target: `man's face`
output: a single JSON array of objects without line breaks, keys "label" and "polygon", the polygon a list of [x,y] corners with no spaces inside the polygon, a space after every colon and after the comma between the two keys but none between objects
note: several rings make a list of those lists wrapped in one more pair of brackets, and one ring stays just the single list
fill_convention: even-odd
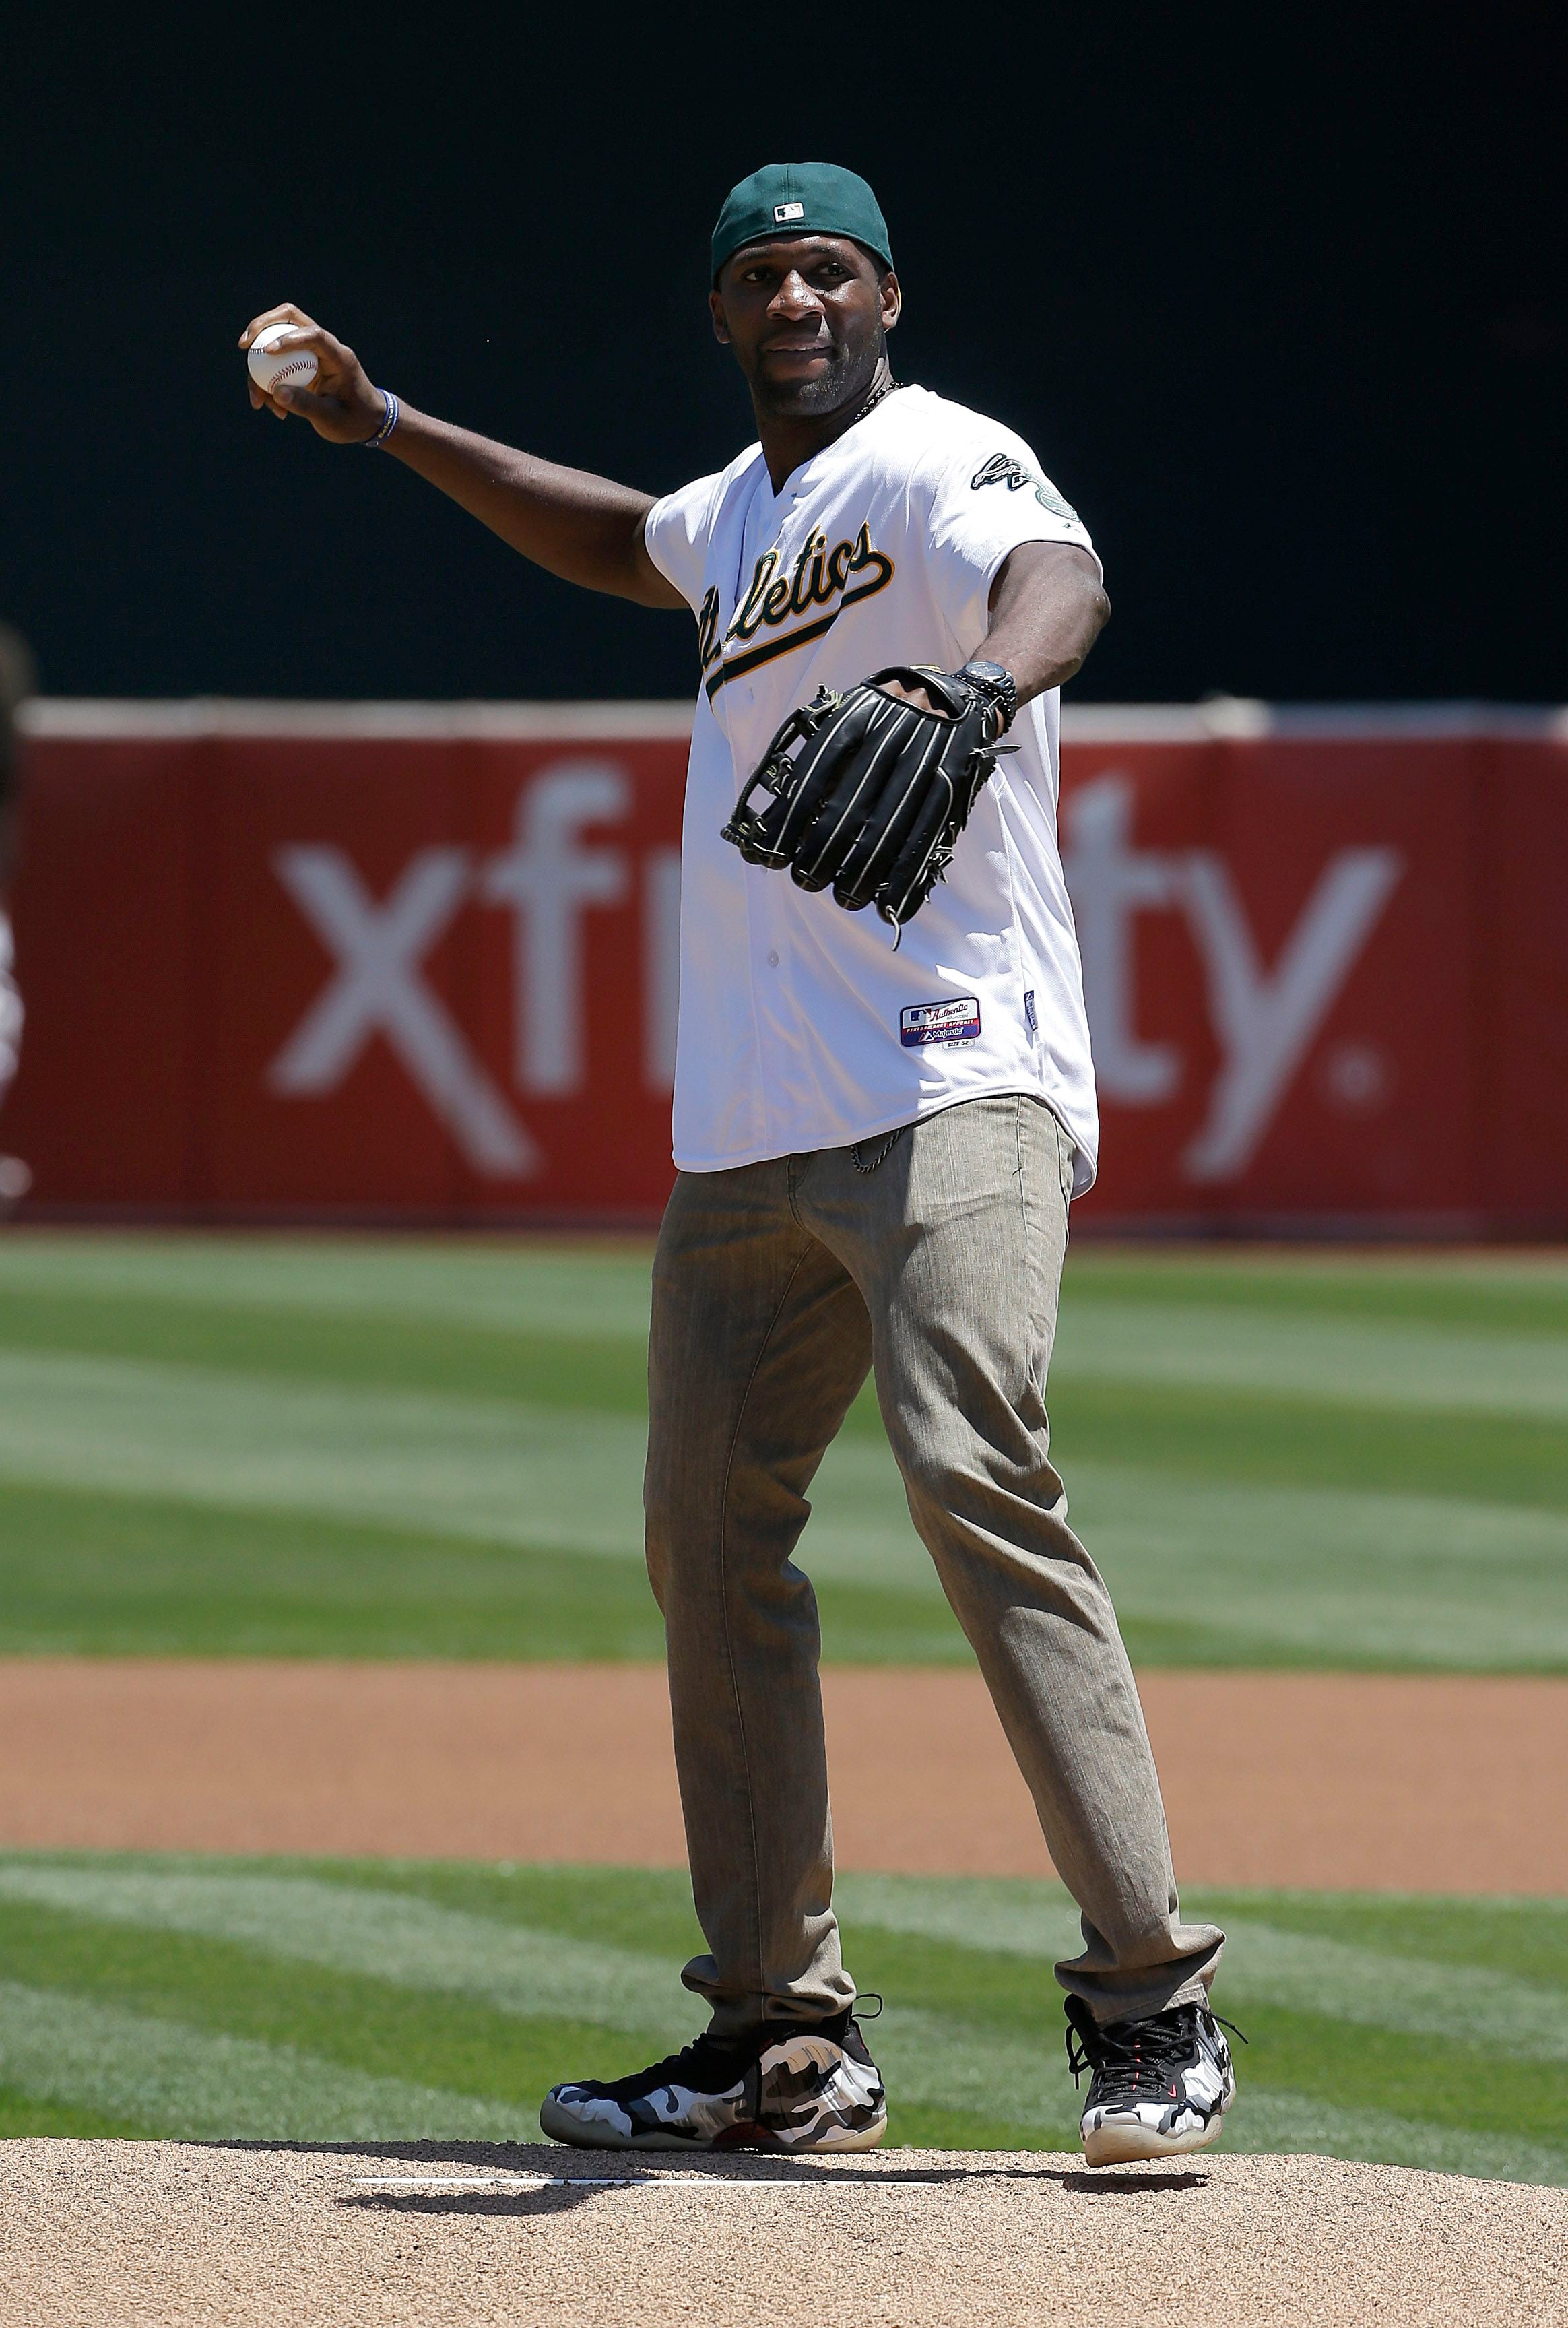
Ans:
[{"label": "man's face", "polygon": [[779,418],[808,418],[830,414],[866,393],[881,352],[883,335],[897,320],[900,298],[897,278],[852,239],[844,237],[812,234],[773,238],[745,245],[726,262],[709,299],[716,337],[733,349],[760,411]]}]

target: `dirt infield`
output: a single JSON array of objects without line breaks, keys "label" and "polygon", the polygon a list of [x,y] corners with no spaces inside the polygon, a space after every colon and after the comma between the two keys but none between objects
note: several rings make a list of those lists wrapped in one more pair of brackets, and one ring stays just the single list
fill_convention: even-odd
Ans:
[{"label": "dirt infield", "polygon": [[[34,1659],[0,1661],[0,1845],[386,1854],[676,1864],[684,1859],[662,1670],[644,1666],[350,1665]],[[1169,1672],[1141,1676],[1168,1800],[1178,1870],[1188,1882],[1471,1892],[1568,1893],[1568,1681]],[[962,1670],[831,1668],[825,1676],[840,1863],[892,1873],[1038,1874],[1047,1868],[1034,1816],[979,1676]]]},{"label": "dirt infield", "polygon": [[[1357,2328],[1373,2319],[1407,2328],[1526,2327],[1563,2317],[1568,2192],[1305,2157],[1224,2157],[1091,2176],[1075,2158],[1050,2154],[905,2152],[861,2160],[801,2164],[738,2157],[703,2170],[550,2150],[405,2147],[373,2152],[42,2140],[10,2143],[0,2156],[0,2323],[6,2328],[158,2323],[158,2328],[446,2328],[607,2323],[868,2323],[868,2328],[1022,2328],[1164,2316],[1197,2328]],[[385,2188],[409,2180],[446,2181],[446,2190]]]}]

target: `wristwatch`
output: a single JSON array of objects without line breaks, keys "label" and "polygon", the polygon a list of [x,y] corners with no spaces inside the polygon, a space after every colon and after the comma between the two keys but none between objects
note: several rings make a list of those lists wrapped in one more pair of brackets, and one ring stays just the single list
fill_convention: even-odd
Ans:
[{"label": "wristwatch", "polygon": [[1006,732],[1012,723],[1019,709],[1017,683],[1013,677],[1003,666],[991,661],[972,660],[966,662],[956,674],[989,699],[1000,718],[999,735]]}]

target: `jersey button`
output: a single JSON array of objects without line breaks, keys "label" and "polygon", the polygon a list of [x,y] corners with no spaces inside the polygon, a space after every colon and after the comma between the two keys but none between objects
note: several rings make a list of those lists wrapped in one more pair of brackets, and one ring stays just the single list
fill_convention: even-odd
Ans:
[{"label": "jersey button", "polygon": [[777,969],[779,962],[779,953],[775,950],[770,950],[766,957],[769,966]]}]

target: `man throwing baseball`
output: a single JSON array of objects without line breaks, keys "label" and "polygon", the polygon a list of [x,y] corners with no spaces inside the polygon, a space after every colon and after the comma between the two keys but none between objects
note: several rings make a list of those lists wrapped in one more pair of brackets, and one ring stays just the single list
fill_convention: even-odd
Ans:
[{"label": "man throwing baseball", "polygon": [[1213,2140],[1235,2089],[1227,2046],[1207,2002],[1223,1935],[1180,1918],[1157,1776],[1117,1621],[1050,1460],[1045,1393],[1071,1198],[1093,1182],[1098,1129],[1079,962],[1056,842],[1058,687],[1079,669],[1109,611],[1089,533],[1011,430],[892,376],[887,349],[901,303],[887,228],[869,186],[842,168],[816,164],[765,167],[728,194],[711,243],[711,322],[749,386],[759,437],[724,469],[662,499],[532,457],[416,412],[371,383],[354,353],[293,306],[257,317],[241,342],[287,323],[282,348],[315,356],[315,383],[251,394],[332,442],[381,446],[553,574],[658,608],[690,609],[701,668],[685,810],[674,1153],[679,1173],[654,1261],[646,1498],[648,1564],[666,1624],[674,1732],[696,1907],[709,1948],[683,1971],[710,2021],[682,2052],[616,2081],[558,2085],[540,2113],[549,2136],[586,2147],[867,2149],[885,2132],[885,2091],[859,2030],[835,1919],[815,1601],[794,1555],[814,1472],[869,1371],[917,1527],[987,1680],[1057,1868],[1083,1910],[1083,1951],[1060,1965],[1074,2071],[1092,2074],[1083,2138],[1092,2164],[1186,2152]]}]

